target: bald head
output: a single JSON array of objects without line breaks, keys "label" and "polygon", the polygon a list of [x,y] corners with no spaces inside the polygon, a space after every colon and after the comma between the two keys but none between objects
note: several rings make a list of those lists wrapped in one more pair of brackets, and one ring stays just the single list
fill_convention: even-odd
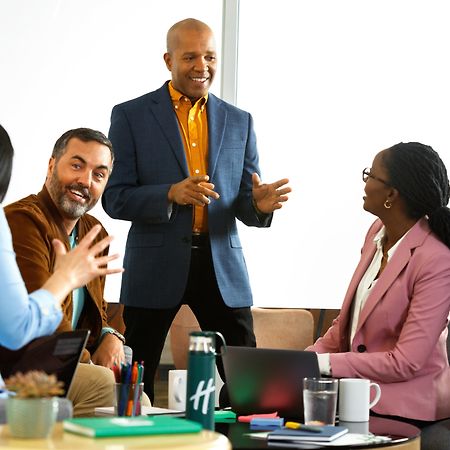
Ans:
[{"label": "bald head", "polygon": [[185,32],[208,33],[213,34],[211,29],[208,25],[201,21],[192,18],[188,18],[183,20],[176,23],[168,30],[166,43],[167,47],[167,53],[173,53],[174,50],[179,47],[180,36]]},{"label": "bald head", "polygon": [[216,55],[215,41],[213,33],[209,26],[198,20],[189,18],[179,22],[173,25],[167,33],[167,51],[164,55],[164,60],[168,69],[171,73],[172,77],[172,86],[177,90],[189,98],[193,104],[199,99],[207,94],[215,75],[217,66]]}]

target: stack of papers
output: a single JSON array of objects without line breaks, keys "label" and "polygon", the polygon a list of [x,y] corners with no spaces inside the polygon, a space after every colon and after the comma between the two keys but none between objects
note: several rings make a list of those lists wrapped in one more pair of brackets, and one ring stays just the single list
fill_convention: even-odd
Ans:
[{"label": "stack of papers", "polygon": [[313,449],[319,446],[327,447],[338,446],[342,447],[356,445],[365,445],[385,443],[389,442],[391,438],[384,436],[378,436],[371,433],[367,434],[349,433],[347,427],[332,426],[324,427],[323,433],[316,433],[303,430],[296,430],[283,428],[275,431],[259,433],[249,433],[249,436],[256,439],[267,439],[269,448],[271,446],[290,448],[309,448]]},{"label": "stack of papers", "polygon": [[346,434],[339,437],[331,441],[311,441],[307,440],[287,441],[268,441],[268,446],[285,447],[283,448],[313,449],[318,447],[316,446],[327,447],[331,447],[336,446],[341,448],[350,446],[380,444],[388,443],[392,439],[385,436],[379,436],[371,434],[346,433]]},{"label": "stack of papers", "polygon": [[[162,408],[150,406],[141,406],[141,415],[175,415],[179,414],[180,415],[184,415],[184,411]],[[114,407],[95,407],[95,416],[112,416],[116,415]]]}]

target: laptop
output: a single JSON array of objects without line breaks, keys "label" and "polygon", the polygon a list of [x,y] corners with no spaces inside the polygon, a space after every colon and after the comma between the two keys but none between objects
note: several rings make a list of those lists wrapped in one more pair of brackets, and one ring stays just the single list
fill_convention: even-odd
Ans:
[{"label": "laptop", "polygon": [[41,370],[47,373],[56,375],[57,379],[64,383],[64,392],[61,396],[66,397],[69,391],[79,361],[86,344],[90,331],[88,330],[74,330],[37,338],[18,350],[9,350],[3,347],[0,349],[0,372],[4,380],[17,372],[25,372],[33,370]]},{"label": "laptop", "polygon": [[303,421],[303,385],[302,381],[304,377],[320,377],[317,355],[315,352],[278,349],[272,349],[245,347],[227,346],[226,350],[222,357],[224,366],[228,392],[232,410],[238,415],[249,415],[259,413],[269,413],[278,412],[280,417],[299,421]]}]

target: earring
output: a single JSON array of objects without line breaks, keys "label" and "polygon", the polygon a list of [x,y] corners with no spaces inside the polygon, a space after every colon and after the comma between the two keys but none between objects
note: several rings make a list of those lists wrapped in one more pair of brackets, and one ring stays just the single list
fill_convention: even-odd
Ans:
[{"label": "earring", "polygon": [[388,200],[387,199],[384,203],[384,207],[387,209],[390,209],[392,205],[392,203]]}]

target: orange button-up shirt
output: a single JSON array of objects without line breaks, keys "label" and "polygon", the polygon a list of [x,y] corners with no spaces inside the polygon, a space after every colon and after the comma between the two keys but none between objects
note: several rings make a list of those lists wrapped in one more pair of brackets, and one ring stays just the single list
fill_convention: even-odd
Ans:
[{"label": "orange button-up shirt", "polygon": [[[169,91],[178,121],[190,175],[192,176],[201,175],[206,175],[208,168],[208,129],[206,105],[208,97],[208,94],[201,98],[193,105],[188,97],[177,91],[170,81],[169,86]],[[193,226],[192,228],[195,233],[208,231],[207,214],[207,205],[203,206],[195,206],[193,209]]]}]

